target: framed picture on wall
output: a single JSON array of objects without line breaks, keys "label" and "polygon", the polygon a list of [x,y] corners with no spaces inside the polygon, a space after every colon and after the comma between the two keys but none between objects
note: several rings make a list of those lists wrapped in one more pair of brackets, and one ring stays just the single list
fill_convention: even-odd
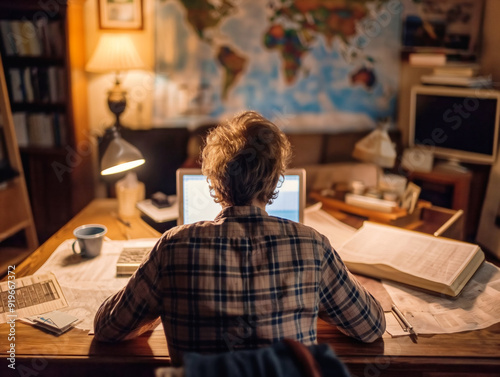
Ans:
[{"label": "framed picture on wall", "polygon": [[98,0],[99,25],[100,29],[115,30],[138,30],[143,29],[143,0]]},{"label": "framed picture on wall", "polygon": [[473,54],[477,53],[484,0],[404,0],[404,10],[402,16],[402,40],[404,49],[409,51],[421,49],[434,49],[451,53]]}]

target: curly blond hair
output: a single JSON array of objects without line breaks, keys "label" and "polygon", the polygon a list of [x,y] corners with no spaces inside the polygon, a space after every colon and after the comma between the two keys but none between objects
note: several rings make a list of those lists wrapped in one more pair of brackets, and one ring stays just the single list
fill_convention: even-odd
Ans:
[{"label": "curly blond hair", "polygon": [[202,172],[208,179],[211,191],[215,201],[225,206],[235,206],[248,205],[255,199],[267,204],[271,203],[277,196],[276,188],[285,171],[291,158],[291,150],[289,141],[283,132],[273,123],[254,111],[246,111],[219,125],[208,134],[202,156]]}]

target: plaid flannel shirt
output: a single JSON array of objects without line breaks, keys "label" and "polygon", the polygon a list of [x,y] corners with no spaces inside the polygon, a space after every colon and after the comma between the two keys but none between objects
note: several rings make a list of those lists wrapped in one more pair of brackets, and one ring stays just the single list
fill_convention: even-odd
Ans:
[{"label": "plaid flannel shirt", "polygon": [[267,215],[262,209],[252,206],[226,207],[214,220],[176,227],[166,232],[152,250],[148,258],[131,278],[124,288],[101,305],[95,317],[95,339],[103,341],[116,341],[132,338],[150,329],[162,320],[171,358],[174,363],[181,363],[183,352],[217,353],[235,349],[250,349],[270,345],[284,338],[295,339],[307,345],[315,344],[318,316],[350,336],[368,343],[380,337],[385,330],[385,318],[381,306],[352,276],[326,238],[313,229],[301,224]]}]

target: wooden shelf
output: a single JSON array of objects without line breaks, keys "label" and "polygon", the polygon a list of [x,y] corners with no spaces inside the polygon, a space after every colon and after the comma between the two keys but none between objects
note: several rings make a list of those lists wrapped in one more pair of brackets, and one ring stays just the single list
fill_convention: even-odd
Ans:
[{"label": "wooden shelf", "polygon": [[[53,98],[59,102],[18,102],[10,104],[13,112],[26,112],[27,117],[37,113],[58,114],[58,118],[54,120],[54,126],[65,127],[54,132],[54,147],[40,147],[35,144],[20,148],[25,177],[30,197],[31,205],[39,239],[43,242],[94,198],[94,175],[91,150],[83,150],[93,141],[89,131],[87,101],[87,81],[85,71],[86,59],[84,45],[85,32],[84,13],[85,0],[73,0],[71,1],[58,1],[57,6],[50,10],[49,26],[54,23],[54,30],[50,29],[48,33],[51,43],[41,39],[42,55],[19,55],[17,50],[7,52],[0,37],[2,60],[6,72],[13,68],[26,72],[24,68],[47,68],[53,66],[57,68],[57,90],[64,84],[65,98]],[[45,3],[35,0],[17,0],[10,2],[0,2],[0,20],[31,22],[47,12]],[[49,94],[54,82],[48,79]],[[64,122],[60,122],[59,114],[64,118]],[[36,89],[34,98],[45,98],[36,96]],[[15,97],[19,99],[27,97]]]}]

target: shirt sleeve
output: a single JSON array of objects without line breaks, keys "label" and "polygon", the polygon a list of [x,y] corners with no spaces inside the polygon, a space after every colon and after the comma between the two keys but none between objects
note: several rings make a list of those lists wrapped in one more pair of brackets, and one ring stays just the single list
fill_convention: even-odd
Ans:
[{"label": "shirt sleeve", "polygon": [[348,270],[335,250],[326,242],[326,248],[324,261],[322,267],[322,280],[320,284],[320,304],[319,317],[327,322],[336,326],[345,334],[364,342],[372,342],[382,336],[386,327],[384,312],[380,304],[357,280]]},{"label": "shirt sleeve", "polygon": [[140,335],[145,332],[155,328],[160,323],[161,303],[161,295],[159,289],[160,285],[159,282],[161,277],[159,243],[158,242],[149,255],[148,259],[142,264],[131,278],[125,287],[102,303],[94,319],[94,336],[96,340],[111,342],[129,339]]}]

